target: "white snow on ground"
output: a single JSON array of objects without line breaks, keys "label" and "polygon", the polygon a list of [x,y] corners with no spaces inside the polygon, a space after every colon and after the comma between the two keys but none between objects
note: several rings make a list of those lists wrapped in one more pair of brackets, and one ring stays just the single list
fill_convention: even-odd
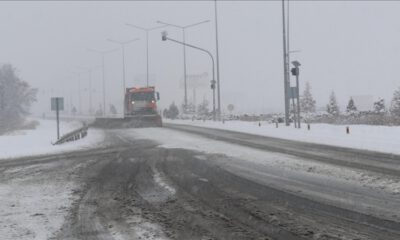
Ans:
[{"label": "white snow on ground", "polygon": [[[59,145],[53,145],[51,144],[57,140],[56,124],[56,120],[45,120],[42,119],[38,120],[40,124],[33,130],[20,130],[4,135],[0,135],[0,159],[44,154],[57,153],[87,148],[95,146],[104,140],[104,136],[102,130],[93,129],[89,129],[88,134],[86,137],[77,141],[70,142]],[[60,121],[60,136],[74,130],[82,126],[82,124],[76,121],[70,121],[68,122]]]},{"label": "white snow on ground", "polygon": [[190,134],[163,128],[147,128],[145,129],[132,129],[121,133],[128,137],[133,137],[139,139],[148,139],[153,140],[161,144],[161,147],[170,148],[181,148],[203,152],[217,154],[222,154],[242,160],[278,169],[282,169],[296,173],[300,172],[305,176],[318,177],[322,181],[330,181],[334,179],[339,182],[346,183],[350,182],[355,185],[362,187],[367,187],[376,189],[391,194],[400,194],[400,179],[395,179],[390,177],[368,172],[355,170],[338,166],[317,162],[284,154],[269,152],[242,146],[209,139]]},{"label": "white snow on ground", "polygon": [[175,188],[174,188],[168,184],[165,180],[163,176],[162,177],[159,171],[158,172],[155,168],[153,169],[154,173],[154,181],[160,186],[165,189],[172,195],[174,195],[176,192]]},{"label": "white snow on ground", "polygon": [[[135,224],[133,227],[134,230],[136,235],[137,235],[137,239],[150,240],[167,240],[167,239],[162,231],[160,226],[156,224],[141,220],[139,221],[136,220]],[[134,222],[131,218],[130,223]]]},{"label": "white snow on ground", "polygon": [[75,174],[75,170],[78,166],[70,168],[53,162],[54,163],[39,164],[5,169],[1,169],[0,182],[0,238],[5,240],[22,239],[34,239],[36,240],[49,239],[60,229],[71,205],[77,196],[73,195],[73,191],[77,186],[70,178]]},{"label": "white snow on ground", "polygon": [[311,131],[307,130],[306,124],[302,124],[302,129],[295,129],[293,125],[288,127],[281,123],[277,129],[274,123],[261,122],[261,127],[258,122],[232,121],[219,122],[195,120],[196,121],[186,120],[169,120],[165,119],[164,122],[169,123],[198,126],[203,127],[229,130],[233,131],[259,135],[299,141],[345,147],[398,154],[400,154],[400,126],[384,126],[362,125],[349,125],[350,129],[350,134],[346,134],[346,125],[320,124],[311,124]]}]

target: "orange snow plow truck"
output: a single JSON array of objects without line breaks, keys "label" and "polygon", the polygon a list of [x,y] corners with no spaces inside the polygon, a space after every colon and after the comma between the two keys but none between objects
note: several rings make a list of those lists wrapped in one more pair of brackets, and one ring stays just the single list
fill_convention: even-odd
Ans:
[{"label": "orange snow plow truck", "polygon": [[93,124],[95,127],[114,128],[130,128],[153,127],[162,127],[162,119],[157,109],[157,102],[160,98],[159,93],[155,91],[155,87],[135,87],[131,88],[127,88],[125,92],[124,101],[124,118],[109,118],[105,117],[101,118],[97,118]]}]

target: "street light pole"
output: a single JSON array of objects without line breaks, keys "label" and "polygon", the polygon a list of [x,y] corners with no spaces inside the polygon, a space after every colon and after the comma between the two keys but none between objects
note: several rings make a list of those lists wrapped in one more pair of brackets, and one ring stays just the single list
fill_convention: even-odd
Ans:
[{"label": "street light pole", "polygon": [[149,30],[146,30],[146,85],[148,88],[149,84]]},{"label": "street light pole", "polygon": [[165,27],[165,25],[151,28],[146,28],[139,26],[127,23],[126,24],[126,25],[143,31],[146,33],[146,85],[149,86],[149,32],[153,30]]},{"label": "street light pole", "polygon": [[[183,61],[184,81],[184,112],[186,112],[187,108],[187,70],[186,65],[187,67],[186,60],[186,45],[183,44],[183,57],[184,61]],[[206,21],[203,21],[187,25],[183,26],[174,24],[167,23],[162,21],[157,21],[157,23],[163,24],[166,26],[170,26],[182,29],[182,37],[183,43],[186,43],[186,39],[185,30],[188,28],[192,27],[205,23],[209,22],[209,20],[204,20]]]},{"label": "street light pole", "polygon": [[117,50],[118,49],[115,49],[103,51],[92,49],[87,48],[89,49],[86,50],[98,53],[101,55],[102,67],[102,81],[103,99],[103,116],[105,116],[106,111],[106,107],[105,102],[106,104],[106,99],[105,94],[106,96],[105,83],[105,54],[113,52]]},{"label": "street light pole", "polygon": [[215,94],[215,82],[216,84],[215,77],[215,63],[213,55],[207,50],[204,49],[190,44],[181,42],[177,40],[167,37],[167,33],[163,31],[162,36],[162,40],[164,41],[169,40],[176,43],[183,45],[199,50],[208,54],[209,55],[212,62],[212,74],[213,78],[211,81],[211,87],[213,91],[213,121],[216,121],[216,113]]},{"label": "street light pole", "polygon": [[92,114],[93,113],[92,102],[92,69],[87,68],[83,67],[78,67],[83,70],[89,74],[89,114]]},{"label": "street light pole", "polygon": [[[187,112],[187,80],[187,76],[186,59],[186,45],[183,45],[183,49],[184,69],[184,112]],[[185,28],[182,28],[183,42],[184,43],[186,43],[185,30]]]},{"label": "street light pole", "polygon": [[78,113],[81,114],[82,114],[82,109],[81,94],[80,79],[80,77],[81,73],[77,72],[73,72],[73,74],[77,77],[78,97]]},{"label": "street light pole", "polygon": [[122,54],[122,66],[123,84],[123,98],[122,103],[123,101],[122,107],[123,115],[125,115],[125,98],[124,98],[126,90],[126,75],[125,56],[125,47],[126,45],[135,41],[139,40],[139,38],[136,38],[131,40],[125,41],[119,41],[111,39],[109,39],[107,40],[111,42],[117,44],[121,46]]}]

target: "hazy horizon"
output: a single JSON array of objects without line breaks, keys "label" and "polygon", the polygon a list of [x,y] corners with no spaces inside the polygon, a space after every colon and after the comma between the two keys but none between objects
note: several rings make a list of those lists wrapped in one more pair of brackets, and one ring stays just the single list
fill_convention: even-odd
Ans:
[{"label": "hazy horizon", "polygon": [[[111,38],[117,40],[141,39],[126,47],[127,86],[145,85],[146,64],[145,53],[145,35],[142,31],[126,26],[125,22],[147,27],[159,26],[157,20],[184,25],[206,20],[210,22],[186,30],[186,41],[215,53],[214,1],[188,1],[78,2],[19,2],[13,2],[0,2],[0,28],[2,32],[0,43],[0,63],[9,63],[16,67],[21,78],[39,89],[38,100],[32,111],[38,114],[49,110],[51,96],[64,96],[66,104],[78,105],[78,77],[72,73],[80,71],[79,67],[94,67],[101,64],[100,56],[86,50],[91,48],[102,50],[120,48],[105,39]],[[400,26],[399,22],[400,2],[360,1],[353,2],[337,1],[290,1],[290,49],[302,51],[291,56],[302,63],[300,78],[302,92],[306,81],[310,82],[318,106],[325,106],[331,91],[335,92],[341,106],[345,105],[350,97],[356,95],[368,95],[385,98],[388,107],[394,90],[400,86],[400,80],[397,74],[397,63],[400,52]],[[280,1],[218,1],[221,97],[223,110],[230,104],[234,104],[238,112],[261,113],[283,111],[282,16]],[[180,29],[169,27],[150,32],[150,85],[155,85],[161,95],[160,107],[164,108],[174,101],[178,104],[183,102],[183,90],[180,83],[183,77],[182,47],[174,43],[161,41],[160,31],[167,30],[171,38],[182,40]],[[122,98],[122,77],[121,50],[106,55],[106,69],[107,103],[116,105],[120,113]],[[202,89],[197,89],[197,102],[205,98],[211,103],[211,91],[208,84],[211,79],[211,64],[208,56],[201,52],[187,48],[187,74],[201,74],[207,71],[209,79]],[[101,102],[101,70],[96,68],[93,74],[93,104],[96,109]],[[82,105],[84,111],[88,106],[88,74],[82,74],[80,78]],[[188,90],[188,99],[192,99],[192,90]]]}]

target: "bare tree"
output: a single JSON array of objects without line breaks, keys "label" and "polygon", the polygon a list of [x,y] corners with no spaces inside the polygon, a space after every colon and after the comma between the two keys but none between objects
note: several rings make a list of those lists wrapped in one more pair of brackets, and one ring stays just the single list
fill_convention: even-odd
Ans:
[{"label": "bare tree", "polygon": [[16,70],[11,64],[5,64],[0,67],[0,133],[3,132],[12,130],[20,127],[29,111],[32,103],[36,100],[37,89],[32,89],[27,82],[21,80],[16,74]]}]

